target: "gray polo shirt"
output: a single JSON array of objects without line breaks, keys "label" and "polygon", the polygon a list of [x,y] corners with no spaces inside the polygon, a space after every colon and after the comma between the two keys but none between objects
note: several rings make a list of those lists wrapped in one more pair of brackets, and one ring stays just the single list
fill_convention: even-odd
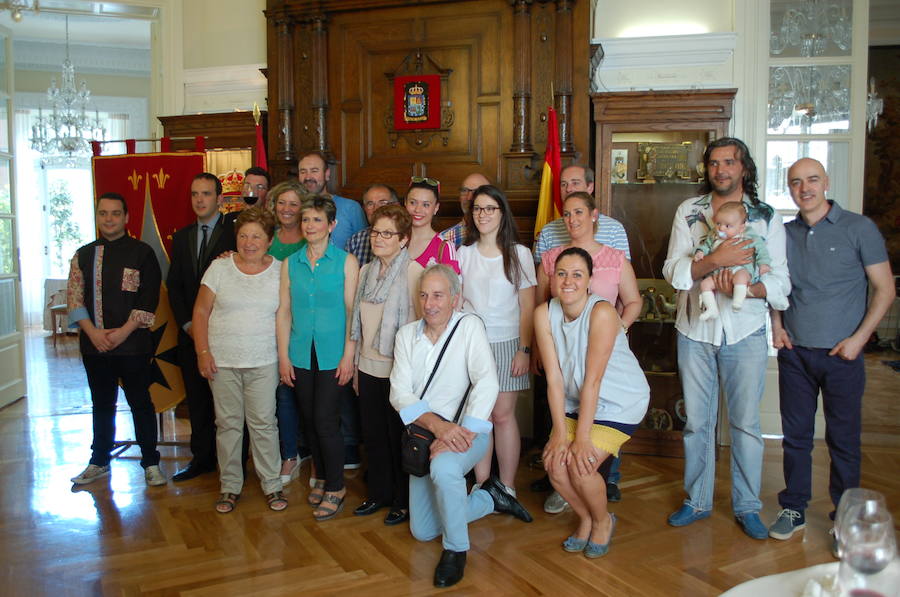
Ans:
[{"label": "gray polo shirt", "polygon": [[868,281],[864,267],[888,261],[884,239],[875,224],[867,217],[844,210],[837,204],[829,200],[831,207],[826,216],[813,227],[808,226],[800,215],[785,225],[787,240],[787,261],[791,277],[792,289],[789,299],[790,306],[783,314],[783,322],[793,344],[810,348],[833,348],[836,344],[854,333],[864,317],[867,306]]}]

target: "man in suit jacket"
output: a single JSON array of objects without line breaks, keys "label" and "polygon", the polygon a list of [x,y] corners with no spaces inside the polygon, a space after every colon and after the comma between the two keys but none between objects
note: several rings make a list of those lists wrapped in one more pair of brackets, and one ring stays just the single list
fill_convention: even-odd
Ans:
[{"label": "man in suit jacket", "polygon": [[203,172],[194,178],[191,185],[191,204],[198,221],[177,231],[173,237],[171,262],[167,277],[168,296],[174,317],[179,327],[178,353],[190,415],[192,460],[187,467],[173,476],[174,482],[185,481],[216,469],[215,430],[215,417],[212,393],[207,381],[199,373],[191,326],[192,312],[202,277],[211,261],[223,252],[235,250],[234,219],[218,212],[223,200],[221,183],[215,175]]}]

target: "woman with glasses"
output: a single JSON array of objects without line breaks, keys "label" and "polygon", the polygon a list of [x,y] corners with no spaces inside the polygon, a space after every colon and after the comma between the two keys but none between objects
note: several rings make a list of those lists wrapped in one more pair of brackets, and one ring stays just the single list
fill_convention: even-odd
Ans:
[{"label": "woman with glasses", "polygon": [[[500,480],[511,495],[516,496],[514,482],[520,454],[520,436],[515,413],[516,399],[519,391],[529,389],[530,344],[532,337],[532,320],[534,305],[535,270],[530,251],[518,242],[518,230],[507,198],[497,187],[485,185],[477,188],[466,216],[468,236],[458,255],[463,281],[463,310],[477,313],[484,321],[500,384],[500,391],[491,415],[493,426],[493,441],[497,456]],[[476,481],[479,485],[490,477],[493,450],[489,449],[474,469]]]},{"label": "woman with glasses", "polygon": [[285,260],[281,269],[280,300],[277,316],[277,340],[280,382],[293,387],[300,406],[301,417],[317,475],[307,501],[314,508],[314,518],[319,521],[331,519],[341,512],[346,491],[343,476],[344,447],[340,429],[341,387],[353,378],[356,343],[349,338],[350,323],[358,276],[357,259],[331,243],[330,236],[336,225],[336,208],[332,198],[314,194],[304,200],[301,211],[301,227],[306,242],[303,247]]},{"label": "woman with glasses", "polygon": [[454,244],[442,240],[439,234],[433,229],[433,219],[439,210],[440,182],[430,178],[412,177],[405,201],[405,207],[412,219],[412,228],[408,249],[411,258],[419,263],[424,268],[437,263],[445,264],[453,268],[456,273],[460,273]]},{"label": "woman with glasses", "polygon": [[406,247],[410,239],[411,217],[401,205],[392,204],[378,208],[373,214],[369,234],[374,259],[362,268],[354,303],[350,336],[356,343],[357,373],[354,386],[358,393],[363,436],[368,458],[368,497],[353,513],[359,516],[371,515],[383,507],[391,508],[384,520],[385,525],[396,525],[408,519],[408,476],[400,468],[400,442],[403,424],[398,413],[390,404],[390,376],[393,365],[394,338],[400,326],[416,319],[415,300],[419,278],[424,268],[410,257]]}]

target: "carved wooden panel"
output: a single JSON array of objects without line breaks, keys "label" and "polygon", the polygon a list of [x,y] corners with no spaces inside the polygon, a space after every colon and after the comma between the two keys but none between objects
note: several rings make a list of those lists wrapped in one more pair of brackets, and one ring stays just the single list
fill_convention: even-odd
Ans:
[{"label": "carved wooden panel", "polygon": [[[383,181],[403,190],[413,173],[441,179],[443,200],[437,226],[452,225],[460,216],[456,192],[465,175],[478,170],[500,185],[500,155],[509,136],[509,119],[503,119],[504,111],[509,112],[511,91],[510,39],[502,34],[511,25],[508,4],[499,0],[467,3],[464,10],[457,4],[336,15],[329,24],[329,69],[331,147],[338,161],[332,176],[342,193],[357,198],[373,181]],[[453,112],[453,124],[445,145],[439,134],[417,145],[408,137],[399,139],[394,147],[387,135],[386,117],[393,106],[393,88],[385,73],[394,72],[409,55],[420,51],[441,68],[453,70],[441,92],[441,102]]]}]

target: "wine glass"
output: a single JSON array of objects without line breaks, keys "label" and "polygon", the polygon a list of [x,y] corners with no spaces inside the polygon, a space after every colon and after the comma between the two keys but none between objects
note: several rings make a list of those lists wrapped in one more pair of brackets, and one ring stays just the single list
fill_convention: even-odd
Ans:
[{"label": "wine glass", "polygon": [[841,527],[844,520],[847,516],[848,511],[858,506],[872,502],[874,503],[868,506],[870,513],[874,507],[887,511],[885,498],[883,494],[873,490],[856,487],[847,489],[843,492],[837,508],[834,523],[834,527],[835,537],[838,543],[838,555],[840,556]]},{"label": "wine glass", "polygon": [[850,595],[889,595],[885,591],[896,584],[896,570],[884,571],[895,560],[897,551],[893,518],[881,502],[874,500],[868,500],[862,503],[851,506],[845,510],[839,529],[839,548],[841,555],[838,578],[843,591]]}]

